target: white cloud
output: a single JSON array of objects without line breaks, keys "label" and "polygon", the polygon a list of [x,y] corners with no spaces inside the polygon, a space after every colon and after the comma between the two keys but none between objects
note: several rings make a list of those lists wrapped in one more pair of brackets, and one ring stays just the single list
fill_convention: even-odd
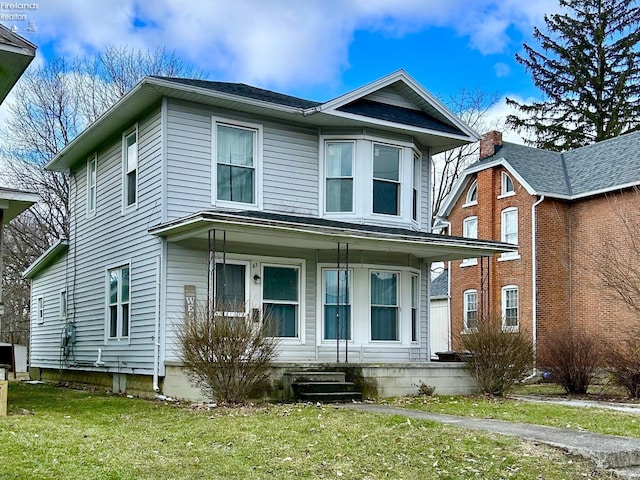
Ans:
[{"label": "white cloud", "polygon": [[500,78],[501,77],[506,77],[510,75],[511,71],[510,67],[506,64],[502,62],[497,62],[494,66],[496,77]]},{"label": "white cloud", "polygon": [[176,50],[179,55],[218,78],[282,87],[297,84],[316,85],[334,83],[349,65],[349,47],[357,30],[367,30],[398,37],[432,26],[447,27],[468,38],[470,47],[486,54],[503,51],[510,42],[508,29],[514,26],[528,36],[533,25],[541,22],[543,13],[556,9],[556,0],[540,0],[534,3],[514,0],[356,0],[345,2],[341,0],[310,0],[302,2],[287,0],[209,0],[161,0],[150,2],[95,0],[49,0],[40,4],[40,10],[33,14],[39,29],[38,37],[46,42],[53,41],[58,53],[74,55],[100,49],[111,42],[135,48],[162,45]]},{"label": "white cloud", "polygon": [[530,103],[534,101],[532,98],[524,99],[516,95],[511,95],[509,94],[502,98],[487,111],[487,123],[491,125],[495,125],[498,130],[502,131],[504,141],[525,145],[525,140],[519,133],[505,125],[506,117],[510,114],[517,113],[515,109],[507,105],[506,100],[506,96],[521,103]]}]

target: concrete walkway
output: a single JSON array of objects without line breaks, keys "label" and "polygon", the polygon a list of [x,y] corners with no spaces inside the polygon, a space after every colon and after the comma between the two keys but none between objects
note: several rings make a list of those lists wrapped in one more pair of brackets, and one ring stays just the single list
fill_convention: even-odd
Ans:
[{"label": "concrete walkway", "polygon": [[580,408],[599,408],[619,411],[627,413],[640,414],[640,404],[626,403],[619,403],[600,401],[596,401],[576,399],[561,399],[552,397],[517,395],[509,395],[509,397],[507,398],[534,403],[547,403]]},{"label": "concrete walkway", "polygon": [[614,470],[621,478],[634,479],[640,479],[640,439],[598,434],[582,431],[496,420],[457,416],[426,412],[403,408],[370,404],[344,404],[348,408],[381,414],[396,415],[421,420],[429,420],[452,425],[462,428],[481,430],[498,434],[512,436],[561,448],[573,454],[577,454],[595,461],[599,467]]}]

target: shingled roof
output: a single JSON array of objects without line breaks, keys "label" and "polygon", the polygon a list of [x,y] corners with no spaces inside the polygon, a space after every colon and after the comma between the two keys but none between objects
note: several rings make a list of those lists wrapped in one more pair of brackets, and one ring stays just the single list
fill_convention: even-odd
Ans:
[{"label": "shingled roof", "polygon": [[296,108],[306,109],[316,107],[322,103],[303,99],[240,83],[235,83],[192,79],[171,77],[154,76],[152,77],[172,82],[206,89],[223,93],[260,101]]},{"label": "shingled roof", "polygon": [[506,142],[494,155],[470,166],[468,171],[477,171],[497,162],[508,164],[533,191],[531,193],[568,198],[578,198],[634,185],[640,184],[640,132],[634,132],[562,153],[548,151]]}]

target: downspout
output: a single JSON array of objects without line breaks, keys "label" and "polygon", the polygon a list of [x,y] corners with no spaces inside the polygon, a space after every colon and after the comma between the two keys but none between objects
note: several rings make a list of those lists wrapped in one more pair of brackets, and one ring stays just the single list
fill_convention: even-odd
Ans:
[{"label": "downspout", "polygon": [[537,347],[537,260],[536,227],[537,223],[536,218],[536,207],[544,201],[545,197],[543,194],[532,206],[532,216],[531,214],[532,222],[532,284],[533,288],[532,295],[532,328],[533,342],[534,366],[532,377],[536,375]]},{"label": "downspout", "polygon": [[160,300],[161,278],[161,258],[159,255],[156,260],[156,310],[153,341],[154,343],[153,377],[153,388],[154,392],[159,392],[159,351],[160,343],[159,339],[160,331]]}]

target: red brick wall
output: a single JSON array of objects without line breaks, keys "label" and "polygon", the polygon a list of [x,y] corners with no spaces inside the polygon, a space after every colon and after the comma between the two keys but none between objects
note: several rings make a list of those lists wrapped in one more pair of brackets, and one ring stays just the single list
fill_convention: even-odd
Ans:
[{"label": "red brick wall", "polygon": [[[491,257],[488,261],[489,273],[488,301],[490,318],[499,318],[502,310],[502,287],[508,285],[518,286],[519,302],[519,317],[521,330],[532,331],[532,285],[531,268],[532,260],[531,237],[531,207],[535,200],[511,174],[516,194],[501,198],[501,172],[505,170],[501,167],[495,167],[478,172],[478,202],[476,206],[462,207],[466,199],[467,190],[464,191],[449,217],[452,235],[462,236],[464,218],[474,215],[478,216],[478,235],[480,239],[501,240],[501,220],[502,210],[509,207],[518,207],[518,238],[520,259],[500,261],[498,256]],[[474,289],[478,291],[479,303],[486,303],[481,301],[481,268],[479,259],[478,265],[462,267],[460,261],[452,262],[451,275],[451,310],[452,332],[454,337],[463,330],[463,317],[464,313],[463,294],[465,290]],[[461,347],[454,339],[454,348]]]},{"label": "red brick wall", "polygon": [[[568,202],[547,198],[536,207],[536,243],[537,323],[538,365],[544,365],[544,342],[566,327],[582,330],[600,339],[601,343],[621,341],[629,329],[640,327],[640,315],[630,310],[624,302],[614,296],[610,288],[605,288],[597,274],[594,258],[605,259],[614,252],[626,254],[627,261],[640,271],[640,254],[629,255],[629,246],[635,234],[640,249],[640,192],[630,190],[621,193]],[[463,207],[468,190],[464,191],[450,214],[451,234],[462,236],[464,218],[474,215],[478,217],[478,235],[480,239],[501,240],[501,211],[508,207],[518,207],[518,236],[520,260],[500,261],[496,255],[490,259],[490,283],[488,292],[492,319],[501,315],[501,287],[507,285],[517,285],[519,290],[519,314],[521,331],[533,332],[533,319],[532,206],[538,198],[531,195],[513,178],[516,194],[500,199],[502,167],[493,167],[478,173],[478,205]],[[455,337],[463,330],[463,291],[470,289],[477,290],[481,301],[480,265],[461,267],[460,260],[451,264],[451,317],[454,348],[461,348]],[[634,230],[624,235],[623,215]]]}]

